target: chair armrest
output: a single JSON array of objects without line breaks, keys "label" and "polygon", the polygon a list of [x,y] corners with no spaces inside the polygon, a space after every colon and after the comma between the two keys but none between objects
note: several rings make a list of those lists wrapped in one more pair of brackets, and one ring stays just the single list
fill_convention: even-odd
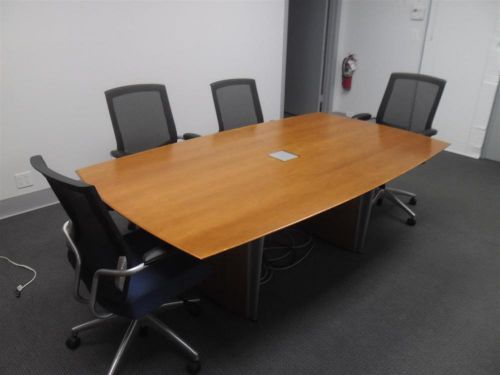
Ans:
[{"label": "chair armrest", "polygon": [[113,150],[109,153],[115,158],[119,158],[127,155],[128,154],[122,151],[117,150]]},{"label": "chair armrest", "polygon": [[352,116],[353,119],[357,119],[363,121],[367,121],[371,119],[372,119],[372,115],[369,113],[359,113]]},{"label": "chair armrest", "polygon": [[188,140],[199,137],[201,137],[201,135],[196,133],[184,133],[181,139]]},{"label": "chair armrest", "polygon": [[81,258],[75,243],[74,244],[73,237],[74,232],[73,227],[70,219],[63,224],[62,230],[66,238],[66,242],[68,250],[68,259],[70,263],[75,269],[74,284],[74,289],[73,291],[75,299],[81,303],[85,303],[89,302],[89,299],[84,297],[80,294],[80,285],[81,281],[80,277],[81,269]]},{"label": "chair armrest", "polygon": [[109,316],[109,314],[102,314],[98,312],[95,307],[97,302],[96,301],[100,276],[117,278],[124,277],[129,277],[138,273],[146,269],[153,263],[167,256],[170,252],[166,252],[166,248],[157,246],[147,251],[143,255],[143,262],[131,268],[121,270],[117,269],[99,269],[93,274],[89,305],[91,311],[97,318],[104,318]]},{"label": "chair armrest", "polygon": [[122,277],[128,277],[133,275],[142,271],[149,267],[145,263],[141,263],[133,267],[124,270],[110,269],[101,268],[94,272],[92,279],[91,291],[90,292],[89,307],[93,315],[97,317],[103,319],[109,317],[114,314],[108,313],[100,313],[96,310],[97,298],[97,293],[99,286],[99,280],[101,276],[117,278]]},{"label": "chair armrest", "polygon": [[150,264],[162,258],[169,253],[165,251],[167,249],[160,247],[154,247],[143,254],[143,263],[142,263],[131,268],[121,270],[117,269],[98,269],[94,274],[92,278],[92,283],[90,293],[90,298],[85,298],[81,296],[80,291],[81,258],[78,250],[73,240],[73,229],[71,221],[68,220],[63,226],[63,232],[66,236],[68,248],[74,260],[75,274],[74,296],[79,302],[88,303],[91,311],[97,318],[106,318],[112,315],[108,313],[104,314],[98,312],[95,308],[100,275],[101,276],[117,278],[122,277],[128,277],[140,272],[149,267]]},{"label": "chair armrest", "polygon": [[436,135],[438,131],[437,130],[437,129],[430,128],[432,129],[427,129],[421,132],[421,134],[422,134],[429,137]]},{"label": "chair armrest", "polygon": [[165,248],[159,247],[154,247],[143,254],[143,261],[145,265],[149,265],[164,257],[167,253]]}]

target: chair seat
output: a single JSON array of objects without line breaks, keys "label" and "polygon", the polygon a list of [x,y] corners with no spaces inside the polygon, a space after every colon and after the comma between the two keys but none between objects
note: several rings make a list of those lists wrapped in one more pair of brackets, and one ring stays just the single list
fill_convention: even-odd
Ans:
[{"label": "chair seat", "polygon": [[178,297],[182,293],[194,287],[209,275],[210,269],[206,262],[201,261],[159,240],[155,237],[142,230],[137,230],[124,236],[124,240],[135,255],[135,264],[128,265],[129,268],[142,262],[142,255],[153,247],[162,246],[167,254],[144,270],[129,278],[126,298],[117,288],[111,297],[109,288],[105,299],[98,298],[99,303],[107,310],[121,316],[127,317],[131,319],[138,319],[157,309],[163,304]]},{"label": "chair seat", "polygon": [[137,230],[125,236],[125,240],[133,252],[139,256],[142,263],[142,255],[148,250],[156,246],[163,246],[167,254],[143,271],[131,277],[129,281],[127,297],[122,303],[114,307],[119,309],[118,314],[134,319],[138,319],[167,302],[177,297],[183,292],[192,288],[208,276],[209,268],[207,264],[161,241],[141,230]]}]

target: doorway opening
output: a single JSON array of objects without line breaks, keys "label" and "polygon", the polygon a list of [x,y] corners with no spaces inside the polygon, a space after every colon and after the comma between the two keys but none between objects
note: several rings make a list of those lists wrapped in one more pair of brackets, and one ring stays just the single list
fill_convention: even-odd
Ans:
[{"label": "doorway opening", "polygon": [[330,112],[332,108],[333,92],[335,75],[337,40],[340,9],[340,0],[288,0],[288,21],[286,33],[287,42],[286,55],[286,69],[284,89],[284,117],[314,112]]}]

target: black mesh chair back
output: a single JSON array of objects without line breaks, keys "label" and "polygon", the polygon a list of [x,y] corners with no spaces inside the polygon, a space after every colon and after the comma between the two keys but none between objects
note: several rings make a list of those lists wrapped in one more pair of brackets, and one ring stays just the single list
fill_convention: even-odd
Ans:
[{"label": "black mesh chair back", "polygon": [[446,82],[445,80],[421,74],[401,73],[393,73],[390,78],[376,118],[376,123],[388,125],[416,132],[422,132],[431,128],[435,113],[441,98]]},{"label": "black mesh chair back", "polygon": [[[120,233],[109,214],[106,206],[100,198],[95,187],[59,174],[48,168],[42,157],[38,155],[30,158],[31,165],[45,177],[70,219],[73,227],[73,237],[81,255],[81,278],[90,290],[92,280],[91,277],[97,269],[104,268],[116,269],[119,256],[126,256],[127,260],[131,264],[137,263],[128,250]],[[104,295],[111,293],[116,294],[118,290],[110,277],[109,280],[103,279],[103,291],[108,290]]]},{"label": "black mesh chair back", "polygon": [[211,88],[215,106],[219,127],[219,131],[227,130],[237,128],[244,126],[263,122],[263,117],[260,103],[256,87],[255,79],[230,79],[212,83]]},{"label": "black mesh chair back", "polygon": [[117,150],[122,154],[129,154],[168,144],[177,142],[177,133],[165,86],[160,84],[141,84],[120,87],[108,90],[105,94],[117,144]]}]

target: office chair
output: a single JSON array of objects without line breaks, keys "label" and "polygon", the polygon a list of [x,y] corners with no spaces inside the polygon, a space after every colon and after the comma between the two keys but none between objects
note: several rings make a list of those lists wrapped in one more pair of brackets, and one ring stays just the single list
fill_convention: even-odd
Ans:
[{"label": "office chair", "polygon": [[178,139],[190,139],[200,136],[194,133],[185,133],[182,137],[178,138],[176,129],[167,94],[165,86],[160,84],[138,84],[114,88],[106,91],[105,95],[118,149],[111,151],[111,155],[115,158],[156,147],[177,142]]},{"label": "office chair", "polygon": [[219,131],[223,131],[263,122],[263,116],[256,86],[255,80],[251,79],[229,79],[215,82],[211,84],[211,88],[217,116],[219,127]]},{"label": "office chair", "polygon": [[[390,78],[376,117],[376,123],[390,126],[422,134],[429,137],[437,134],[437,130],[432,128],[432,123],[446,83],[445,80],[426,75],[407,73],[392,73]],[[374,200],[380,206],[385,198],[389,199],[406,212],[409,216],[406,223],[411,226],[416,224],[416,213],[401,201],[398,195],[408,197],[410,205],[416,205],[417,201],[415,194],[401,189],[390,188],[383,185],[377,189]],[[361,113],[352,117],[361,120],[369,120],[373,117],[368,113]]]},{"label": "office chair", "polygon": [[[67,348],[76,349],[80,343],[79,333],[99,325],[115,317],[123,317],[131,321],[111,365],[108,374],[115,373],[133,337],[140,329],[140,322],[147,322],[158,330],[187,354],[190,359],[188,371],[195,374],[200,368],[200,359],[197,352],[152,313],[159,309],[187,304],[188,310],[196,300],[171,301],[185,291],[193,287],[207,276],[209,272],[206,264],[176,249],[141,230],[137,230],[126,235],[121,235],[109,214],[107,207],[100,198],[95,187],[63,176],[48,168],[42,157],[38,155],[30,159],[31,165],[45,177],[68,215],[70,219],[62,227],[69,245],[68,258],[75,269],[74,296],[80,302],[88,304],[92,313],[97,319],[72,327],[71,335],[66,342]],[[80,292],[82,281],[90,293],[89,298],[83,297]]]}]

